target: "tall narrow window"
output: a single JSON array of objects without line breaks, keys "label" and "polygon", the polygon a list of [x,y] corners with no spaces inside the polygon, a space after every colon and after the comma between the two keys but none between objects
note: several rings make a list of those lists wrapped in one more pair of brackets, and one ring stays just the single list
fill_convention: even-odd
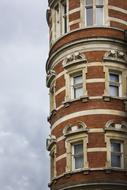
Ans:
[{"label": "tall narrow window", "polygon": [[80,143],[73,144],[72,147],[72,168],[74,169],[78,169],[83,168],[84,159],[83,156],[83,142],[78,142]]},{"label": "tall narrow window", "polygon": [[50,156],[51,170],[51,179],[55,177],[55,152],[53,152],[55,151],[51,152]]},{"label": "tall narrow window", "polygon": [[93,25],[93,0],[86,0],[86,25],[89,26]]},{"label": "tall narrow window", "polygon": [[121,75],[117,73],[113,72],[109,72],[109,92],[110,96],[116,96],[117,97],[121,95]]},{"label": "tall narrow window", "polygon": [[85,18],[86,26],[97,25],[99,25],[97,26],[103,25],[104,15],[104,3],[103,1],[105,0],[85,0]]},{"label": "tall narrow window", "polygon": [[103,9],[103,0],[96,0],[96,25],[103,25],[103,14],[104,16]]},{"label": "tall narrow window", "polygon": [[111,167],[116,167],[121,168],[122,167],[123,157],[123,143],[118,141],[111,140]]},{"label": "tall narrow window", "polygon": [[81,98],[79,97],[83,96],[83,78],[81,73],[79,74],[72,76],[71,83],[72,83],[72,87],[71,92],[72,96],[71,97],[75,99],[77,98]]},{"label": "tall narrow window", "polygon": [[61,1],[62,11],[61,9],[62,13],[62,34],[68,33],[67,32],[67,7],[66,0],[62,0],[64,1]]},{"label": "tall narrow window", "polygon": [[59,37],[60,35],[60,8],[58,3],[55,7],[55,19],[54,17],[55,21],[55,25],[54,23],[55,27],[55,38]]}]

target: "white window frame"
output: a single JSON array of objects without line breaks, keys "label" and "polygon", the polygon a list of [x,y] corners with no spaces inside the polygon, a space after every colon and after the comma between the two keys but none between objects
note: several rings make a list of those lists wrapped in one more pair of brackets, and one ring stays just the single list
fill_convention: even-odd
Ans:
[{"label": "white window frame", "polygon": [[[110,131],[106,131],[105,135],[105,139],[107,150],[107,157],[106,168],[108,169],[112,168],[110,169],[118,169],[127,170],[127,135],[123,133],[123,134],[116,131],[112,131],[108,130]],[[123,146],[122,144],[123,148],[122,146],[123,154],[121,160],[121,168],[116,167],[112,167],[111,164],[111,141],[122,142]]]},{"label": "white window frame", "polygon": [[77,64],[75,68],[75,66],[73,67],[68,68],[66,71],[65,75],[66,87],[66,91],[65,102],[67,101],[71,101],[76,100],[78,99],[74,99],[72,95],[71,97],[72,93],[72,86],[71,88],[72,83],[71,82],[72,76],[76,75],[78,73],[82,73],[83,81],[83,97],[87,96],[86,83],[86,78],[87,68],[85,64],[80,65],[79,63],[79,65]]},{"label": "white window frame", "polygon": [[[75,73],[69,77],[72,77],[70,78],[71,82],[71,99],[77,99],[83,96],[83,76],[82,72],[77,73],[79,72]],[[77,77],[81,77],[82,82],[77,84],[74,83],[74,78],[76,78]],[[80,89],[82,90],[82,95],[78,97],[77,98],[75,93],[76,91],[77,90]]]},{"label": "white window frame", "polygon": [[[110,86],[112,86],[118,88],[118,95],[114,96],[115,97],[121,97],[122,95],[122,80],[121,73],[114,70],[109,70],[109,94],[111,97],[110,92]],[[110,78],[110,74],[113,74],[118,76],[118,82],[116,81],[111,81]]]},{"label": "white window frame", "polygon": [[110,62],[105,62],[104,64],[105,80],[105,85],[104,96],[110,96],[109,89],[109,74],[112,70],[112,72],[114,71],[115,73],[119,73],[121,76],[121,80],[120,78],[121,83],[120,90],[120,96],[115,97],[115,96],[113,97],[112,95],[113,98],[117,98],[119,99],[127,97],[127,70],[126,66],[120,65]]},{"label": "white window frame", "polygon": [[[111,153],[110,158],[111,156],[110,164],[112,168],[124,168],[124,159],[123,161],[124,156],[123,143],[122,141],[118,141],[118,140],[111,139],[110,142],[110,155]],[[120,156],[120,166],[113,166],[112,163],[112,155],[116,155]],[[112,143],[116,143],[120,144],[120,152],[113,152],[111,149]]]},{"label": "white window frame", "polygon": [[[84,13],[85,19],[85,26],[89,26],[88,27],[96,25],[95,26],[103,26],[104,25],[104,0],[103,1],[103,5],[97,5],[96,2],[98,0],[93,0],[93,2],[92,6],[88,5],[86,5],[86,0],[84,0],[85,2],[85,15]],[[97,24],[96,21],[96,8],[98,7],[102,7],[103,9],[103,22],[102,20],[103,23],[100,25]],[[93,24],[91,25],[87,25],[87,16],[86,9],[90,7],[94,8],[93,9]]]},{"label": "white window frame", "polygon": [[[79,141],[81,142],[77,142],[71,145],[72,147],[72,170],[75,170],[82,169],[84,166],[84,155],[83,150],[84,152],[83,148],[84,146],[83,145],[83,141]],[[76,144],[77,145],[82,145],[82,153],[77,155],[76,156],[74,152],[75,148]],[[74,157],[78,157],[81,158],[81,156],[83,160],[82,164],[83,166],[78,168],[76,168],[76,158]]]}]

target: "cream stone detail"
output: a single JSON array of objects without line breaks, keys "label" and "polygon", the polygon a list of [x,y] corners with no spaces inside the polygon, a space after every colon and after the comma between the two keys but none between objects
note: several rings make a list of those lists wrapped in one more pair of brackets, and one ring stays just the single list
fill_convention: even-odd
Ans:
[{"label": "cream stone detail", "polygon": [[71,172],[73,170],[73,166],[72,153],[72,145],[78,142],[83,142],[83,147],[84,153],[83,151],[84,162],[82,170],[83,169],[88,168],[87,155],[87,151],[88,135],[85,133],[81,133],[79,134],[75,134],[72,136],[67,137],[66,142],[65,140],[66,145],[67,159],[66,172]]},{"label": "cream stone detail", "polygon": [[93,96],[91,97],[88,98],[92,100],[97,99],[102,99],[104,97],[100,96]]},{"label": "cream stone detail", "polygon": [[114,110],[110,109],[91,109],[93,110],[89,110],[81,111],[69,114],[65,116],[64,116],[58,120],[52,125],[52,129],[54,129],[57,125],[61,124],[61,123],[73,118],[91,115],[103,115],[101,114],[106,115],[114,115],[123,117],[127,117],[127,113],[126,113],[123,111]]},{"label": "cream stone detail", "polygon": [[56,96],[60,93],[64,91],[65,91],[66,87],[65,89],[65,86],[61,88],[55,92],[55,96]]},{"label": "cream stone detail", "polygon": [[72,64],[76,65],[78,63],[84,62],[83,63],[87,61],[85,55],[80,53],[81,52],[75,52],[72,54],[68,55],[65,59],[63,63],[63,67],[68,67],[74,65]]},{"label": "cream stone detail", "polygon": [[66,138],[63,136],[61,136],[57,138],[57,142],[64,140]]},{"label": "cream stone detail", "polygon": [[56,162],[62,159],[67,157],[67,154],[66,153],[56,158]]},{"label": "cream stone detail", "polygon": [[92,63],[87,63],[87,67],[99,66],[103,66],[102,63],[103,62],[90,62]]},{"label": "cream stone detail", "polygon": [[109,9],[111,9],[122,13],[127,14],[127,10],[125,9],[124,9],[114,6],[109,5],[108,8]]},{"label": "cream stone detail", "polygon": [[105,79],[103,78],[97,78],[95,79],[88,79],[87,78],[86,83],[99,83],[97,82],[101,83],[99,82],[105,82]]},{"label": "cream stone detail", "polygon": [[65,73],[65,71],[64,71],[60,72],[60,73],[56,75],[56,79],[57,79],[64,75]]},{"label": "cream stone detail", "polygon": [[88,147],[87,152],[106,152],[108,150],[106,148],[98,147],[96,148],[89,148]]},{"label": "cream stone detail", "polygon": [[117,22],[121,24],[127,25],[127,22],[121,19],[116,18],[112,17],[109,17],[109,20],[112,21]]},{"label": "cream stone detail", "polygon": [[126,64],[127,60],[127,53],[126,53],[122,51],[115,50],[111,50],[107,52],[106,52],[103,59],[107,61],[109,60],[110,61],[121,62],[125,62]]},{"label": "cream stone detail", "polygon": [[[51,69],[55,69],[53,68],[66,57],[74,52],[78,52],[82,53],[90,51],[109,51],[111,49],[117,49],[119,51],[124,51],[122,50],[120,45],[121,43],[121,41],[117,40],[111,40],[111,38],[109,42],[109,38],[92,38],[92,42],[90,38],[89,39],[85,39],[79,40],[76,42],[72,42],[68,44],[70,45],[65,45],[60,48],[51,55],[49,59],[47,64],[55,58],[55,62],[53,62]],[[59,54],[59,51],[62,51],[63,49],[63,52]],[[117,41],[118,45],[116,47],[116,43]],[[106,43],[108,40],[108,44]],[[93,63],[89,63],[89,65],[91,64]],[[85,45],[85,50],[84,48]],[[65,50],[66,48],[66,52]]]},{"label": "cream stone detail", "polygon": [[55,109],[57,110],[57,111],[64,107],[63,103],[62,105],[61,105]]},{"label": "cream stone detail", "polygon": [[50,151],[50,170],[51,172],[50,171],[51,177],[50,175],[51,179],[51,180],[56,177],[56,145],[55,143],[53,147],[52,145],[52,149]]},{"label": "cream stone detail", "polygon": [[123,142],[123,153],[121,161],[121,169],[125,169],[126,171],[127,167],[127,135],[125,134],[120,133],[115,131],[107,131],[105,135],[105,141],[107,145],[107,161],[106,166],[107,168],[111,168],[111,140],[115,140],[121,142]]},{"label": "cream stone detail", "polygon": [[89,128],[89,133],[100,133],[104,132],[104,129],[102,128],[91,128],[90,130]]},{"label": "cream stone detail", "polygon": [[74,9],[69,11],[69,14],[73,14],[73,13],[81,11],[80,10],[80,8],[76,8]]},{"label": "cream stone detail", "polygon": [[74,25],[72,24],[80,23],[80,19],[76,19],[76,20],[69,22],[69,26]]}]

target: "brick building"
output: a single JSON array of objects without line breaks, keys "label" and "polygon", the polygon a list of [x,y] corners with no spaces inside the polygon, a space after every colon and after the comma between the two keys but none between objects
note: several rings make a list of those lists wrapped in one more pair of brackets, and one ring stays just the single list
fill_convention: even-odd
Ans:
[{"label": "brick building", "polygon": [[47,139],[47,148],[50,152],[51,164],[51,181],[49,184],[50,190],[127,190],[127,0],[49,0],[49,8],[47,11],[47,21],[49,26],[50,38],[50,51],[46,66],[47,76],[47,87],[49,87],[50,99],[50,116],[47,118],[51,125],[51,134],[49,139]]}]

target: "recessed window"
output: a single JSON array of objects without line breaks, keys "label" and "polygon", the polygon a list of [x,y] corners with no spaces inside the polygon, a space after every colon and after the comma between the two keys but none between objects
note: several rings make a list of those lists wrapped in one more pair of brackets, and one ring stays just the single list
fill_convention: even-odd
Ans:
[{"label": "recessed window", "polygon": [[55,161],[55,152],[53,152],[55,151],[51,152],[50,156],[50,160],[51,170],[51,179],[55,177],[55,166],[56,168]]},{"label": "recessed window", "polygon": [[111,140],[111,167],[116,167],[121,168],[122,167],[123,157],[123,143],[118,141]]},{"label": "recessed window", "polygon": [[79,97],[83,96],[83,78],[81,73],[77,74],[75,74],[75,75],[71,77],[71,97],[74,99],[81,98]]},{"label": "recessed window", "polygon": [[62,35],[66,33],[67,33],[67,4],[66,0],[61,0],[63,1],[60,1],[53,7],[52,12],[53,13],[52,16],[52,21],[53,29],[52,27],[53,36],[53,40],[55,40],[61,36],[59,35]]},{"label": "recessed window", "polygon": [[103,25],[104,21],[104,4],[103,0],[85,0],[85,18],[86,26],[97,25]]},{"label": "recessed window", "polygon": [[72,168],[74,169],[78,169],[83,168],[84,159],[83,156],[83,142],[78,142],[80,143],[73,144],[72,147]]},{"label": "recessed window", "polygon": [[112,96],[117,96],[115,97],[121,96],[121,75],[117,73],[113,72],[109,72],[109,95]]},{"label": "recessed window", "polygon": [[61,6],[62,16],[62,34],[68,33],[67,32],[67,7],[66,0],[65,0],[61,2]]}]

